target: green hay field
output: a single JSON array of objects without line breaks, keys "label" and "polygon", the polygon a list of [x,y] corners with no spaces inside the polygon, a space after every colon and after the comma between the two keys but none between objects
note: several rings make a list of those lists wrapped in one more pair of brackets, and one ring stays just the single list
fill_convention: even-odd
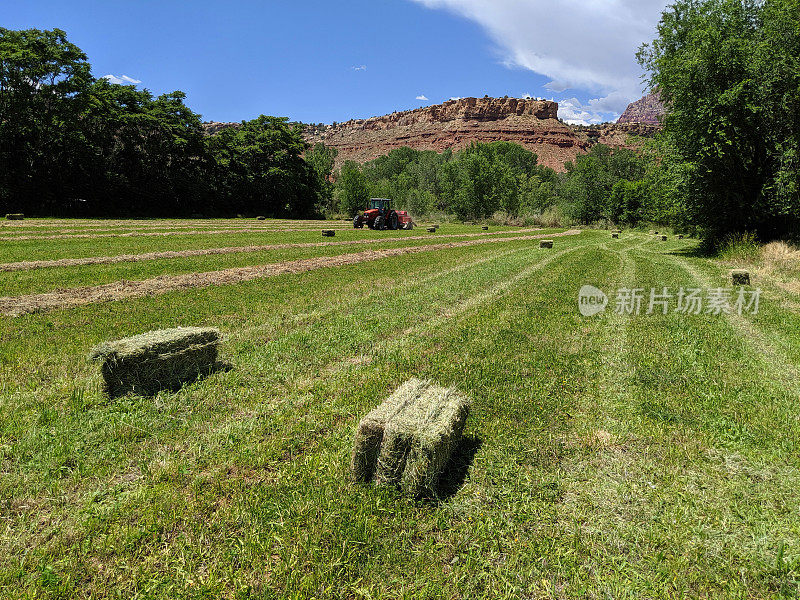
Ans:
[{"label": "green hay field", "polygon": [[[725,285],[731,265],[697,256],[696,242],[627,231],[613,240],[607,231],[554,238],[554,249],[540,250],[538,240],[512,241],[433,251],[268,278],[14,317],[0,316],[0,598],[767,598],[798,597],[800,582],[800,297],[763,276],[752,281],[764,291],[758,315],[616,315],[613,309],[587,318],[578,312],[578,289],[588,283],[608,292],[623,287],[717,287]],[[461,444],[436,501],[413,501],[390,488],[351,483],[348,477],[352,437],[359,420],[411,376],[455,386],[473,401]],[[224,335],[219,358],[232,365],[173,392],[106,399],[97,365],[86,354],[103,341],[176,326],[218,327]],[[423,226],[411,232],[337,231],[334,241],[374,237],[376,245],[325,247],[0,273],[0,295],[14,296],[70,287],[441,241],[440,234],[481,232],[479,226],[444,224],[430,241],[381,242],[381,237],[424,234]],[[318,242],[326,223],[265,222],[270,227],[308,227],[308,231],[231,232],[173,236],[27,240],[0,244],[0,263],[256,244]],[[92,229],[93,221],[25,219],[25,235],[51,235],[58,229]],[[170,220],[161,226],[219,230],[223,223]],[[157,221],[116,222],[121,231],[144,231]]]}]

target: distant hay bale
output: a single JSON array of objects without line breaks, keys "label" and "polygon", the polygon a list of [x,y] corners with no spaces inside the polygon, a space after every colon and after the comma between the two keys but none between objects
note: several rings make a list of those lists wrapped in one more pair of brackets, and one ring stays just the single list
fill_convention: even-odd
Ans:
[{"label": "distant hay bale", "polygon": [[211,372],[216,365],[220,334],[216,328],[187,327],[154,331],[98,345],[91,352],[90,359],[101,363],[101,373],[105,381],[104,392],[112,398],[131,392],[148,395],[157,393],[160,389],[174,389],[198,376]]},{"label": "distant hay bale", "polygon": [[553,248],[553,240],[541,240],[539,246],[541,248],[545,248],[549,249]]},{"label": "distant hay bale", "polygon": [[743,269],[735,269],[730,272],[731,281],[733,286],[750,286],[750,275],[748,271]]},{"label": "distant hay bale", "polygon": [[683,234],[679,234],[675,237],[677,237],[677,239],[683,239],[684,237],[684,235]]},{"label": "distant hay bale", "polygon": [[660,235],[662,236],[660,237],[661,241],[667,241],[668,237],[669,236],[664,235]]},{"label": "distant hay bale", "polygon": [[335,235],[335,230],[322,230],[322,235],[325,237],[334,237]]},{"label": "distant hay bale", "polygon": [[489,229],[489,227],[487,226],[482,226],[482,230],[484,231],[488,231]]},{"label": "distant hay bale", "polygon": [[619,239],[619,233],[613,232],[611,234],[612,239]]},{"label": "distant hay bale", "polygon": [[431,233],[435,233],[436,232],[436,228],[434,227],[431,227],[427,228],[427,231]]},{"label": "distant hay bale", "polygon": [[351,474],[358,481],[397,485],[408,495],[415,497],[435,494],[438,482],[460,440],[469,411],[470,401],[452,388],[445,388],[413,378],[402,385],[388,398],[362,420],[356,433],[351,461]]},{"label": "distant hay bale", "polygon": [[257,216],[256,219],[261,221],[266,220],[266,217],[264,216]]},{"label": "distant hay bale", "polygon": [[8,220],[23,220],[24,218],[24,214],[22,213],[9,213],[11,214],[6,214],[5,217]]},{"label": "distant hay bale", "polygon": [[659,235],[659,231],[655,231],[654,233],[655,235]]}]

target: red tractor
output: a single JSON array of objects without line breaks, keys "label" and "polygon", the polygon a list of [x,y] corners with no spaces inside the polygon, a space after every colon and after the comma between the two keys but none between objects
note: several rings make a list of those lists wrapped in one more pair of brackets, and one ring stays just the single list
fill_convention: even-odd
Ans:
[{"label": "red tractor", "polygon": [[365,224],[371,229],[382,230],[386,229],[395,230],[400,229],[409,230],[413,229],[413,221],[406,211],[397,211],[392,208],[391,200],[380,198],[371,198],[363,214],[356,215],[353,220],[353,224],[354,228],[362,228]]}]

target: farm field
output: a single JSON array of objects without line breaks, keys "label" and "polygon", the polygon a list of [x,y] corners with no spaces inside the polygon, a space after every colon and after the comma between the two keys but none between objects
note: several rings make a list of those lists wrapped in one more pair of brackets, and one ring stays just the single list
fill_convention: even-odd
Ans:
[{"label": "farm field", "polygon": [[[606,231],[491,227],[445,224],[437,232],[356,230],[332,221],[26,219],[0,228],[0,597],[261,598],[751,598],[796,597],[800,591],[800,311],[797,294],[765,276],[752,282],[763,290],[758,314],[616,314],[614,292],[621,288],[714,288],[725,286],[731,265],[697,255],[696,242],[627,231],[613,240]],[[413,501],[391,489],[350,483],[347,472],[353,434],[359,419],[411,376],[455,386],[474,401],[462,444],[435,501]],[[220,357],[232,366],[171,392],[109,400],[102,395],[100,373],[86,356],[97,343],[157,329],[192,325],[217,327],[224,333]],[[586,318],[578,312],[578,290],[587,283],[608,293],[609,308]],[[540,238],[554,239],[554,249],[539,249]],[[321,238],[320,229],[337,229],[335,238]]]}]

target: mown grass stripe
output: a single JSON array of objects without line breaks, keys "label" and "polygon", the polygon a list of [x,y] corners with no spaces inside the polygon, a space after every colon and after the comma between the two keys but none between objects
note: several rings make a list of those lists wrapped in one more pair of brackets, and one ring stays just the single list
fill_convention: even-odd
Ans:
[{"label": "mown grass stripe", "polygon": [[260,278],[292,273],[300,273],[325,267],[340,266],[407,254],[433,251],[470,246],[480,244],[539,239],[545,235],[554,236],[580,235],[580,230],[571,230],[558,234],[553,234],[472,240],[429,245],[367,251],[330,257],[321,257],[260,266],[242,267],[210,272],[158,277],[144,281],[119,282],[92,287],[75,288],[46,293],[0,298],[0,313],[11,316],[106,301],[160,294],[173,290],[231,284]]}]

